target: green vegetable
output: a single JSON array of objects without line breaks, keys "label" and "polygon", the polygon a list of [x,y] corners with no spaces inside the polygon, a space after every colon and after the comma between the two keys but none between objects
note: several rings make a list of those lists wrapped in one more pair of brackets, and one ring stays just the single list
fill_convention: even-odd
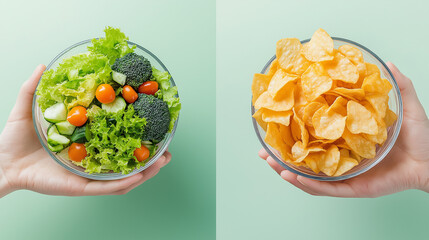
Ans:
[{"label": "green vegetable", "polygon": [[120,73],[126,75],[125,83],[130,86],[137,90],[140,85],[144,82],[149,80],[152,74],[152,68],[150,63],[147,59],[142,56],[138,55],[134,53],[129,53],[122,57],[116,60],[112,66],[112,70]]},{"label": "green vegetable", "polygon": [[125,101],[122,97],[117,96],[113,102],[106,104],[102,104],[102,109],[107,111],[108,112],[117,112],[126,108],[127,105]]},{"label": "green vegetable", "polygon": [[67,116],[67,111],[66,106],[62,103],[56,103],[45,110],[44,115],[45,120],[49,121],[47,122],[55,123],[60,122],[66,120]]},{"label": "green vegetable", "polygon": [[105,31],[105,38],[95,39],[91,40],[93,45],[88,47],[88,50],[93,53],[105,55],[109,60],[110,65],[114,63],[116,59],[124,56],[128,53],[134,52],[135,46],[129,47],[128,42],[127,44],[128,37],[123,33],[118,28],[106,27]]},{"label": "green vegetable", "polygon": [[170,114],[169,133],[173,129],[175,121],[178,119],[181,107],[180,98],[176,97],[177,93],[177,86],[171,87],[170,80],[171,76],[167,71],[163,72],[153,67],[152,68],[153,80],[157,81],[161,89],[156,93],[156,96],[166,102],[168,106]]},{"label": "green vegetable", "polygon": [[170,119],[170,115],[167,103],[151,95],[142,94],[138,94],[138,99],[132,104],[139,117],[146,119],[147,123],[145,127],[144,132],[142,139],[144,141],[150,141],[156,143],[162,141],[165,135],[169,129]]},{"label": "green vegetable", "polygon": [[59,122],[55,124],[59,133],[65,135],[72,135],[76,127],[68,122],[66,119],[65,121]]},{"label": "green vegetable", "polygon": [[89,128],[92,138],[85,144],[88,155],[80,164],[90,173],[95,173],[106,172],[110,170],[116,172],[120,172],[126,174],[139,167],[144,165],[144,162],[138,162],[133,154],[135,149],[141,146],[141,139],[146,122],[146,120],[135,115],[134,107],[130,104],[127,109],[114,113],[109,113],[104,110],[97,111],[93,115],[88,113],[93,120],[89,122]]},{"label": "green vegetable", "polygon": [[70,139],[71,139],[72,142],[80,143],[84,143],[88,141],[90,138],[88,135],[89,128],[87,124],[84,126],[78,127],[73,133]]}]

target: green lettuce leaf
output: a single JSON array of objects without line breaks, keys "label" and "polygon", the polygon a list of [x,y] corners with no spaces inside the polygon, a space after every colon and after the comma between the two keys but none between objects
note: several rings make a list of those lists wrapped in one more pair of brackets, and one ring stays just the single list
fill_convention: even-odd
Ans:
[{"label": "green lettuce leaf", "polygon": [[88,50],[93,53],[102,54],[108,57],[111,66],[116,60],[118,58],[122,57],[128,53],[134,52],[135,46],[129,47],[128,42],[127,44],[128,37],[123,33],[118,28],[106,27],[105,31],[105,38],[95,39],[91,40],[93,45],[88,47]]},{"label": "green lettuce leaf", "polygon": [[93,173],[98,173],[108,171],[121,172],[127,174],[136,168],[143,166],[146,162],[138,162],[133,154],[135,149],[141,147],[142,143],[141,139],[146,120],[136,116],[132,105],[128,105],[127,109],[114,113],[109,113],[104,110],[100,110],[88,113],[89,118],[93,120],[88,123],[92,138],[85,144],[88,156],[82,160],[81,165],[86,168],[86,172]]},{"label": "green lettuce leaf", "polygon": [[169,132],[173,129],[175,121],[178,119],[180,110],[181,110],[181,106],[180,99],[176,97],[177,93],[177,86],[171,87],[170,81],[171,75],[166,71],[164,72],[159,70],[152,66],[152,73],[154,80],[158,82],[160,89],[156,94],[156,96],[164,101],[168,104],[170,115],[171,120],[170,121]]}]

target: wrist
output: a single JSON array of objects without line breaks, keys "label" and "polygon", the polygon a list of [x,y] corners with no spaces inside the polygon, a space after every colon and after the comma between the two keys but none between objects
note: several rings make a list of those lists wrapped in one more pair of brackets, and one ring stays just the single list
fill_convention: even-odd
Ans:
[{"label": "wrist", "polygon": [[419,168],[417,172],[418,178],[418,185],[417,189],[424,191],[428,193],[429,193],[429,161],[425,161]]}]

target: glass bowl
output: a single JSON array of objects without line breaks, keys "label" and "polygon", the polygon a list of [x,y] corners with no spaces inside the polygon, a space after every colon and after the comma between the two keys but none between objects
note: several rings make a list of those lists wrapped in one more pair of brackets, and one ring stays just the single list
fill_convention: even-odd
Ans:
[{"label": "glass bowl", "polygon": [[[403,110],[402,101],[399,88],[392,74],[386,65],[377,55],[367,48],[355,42],[342,38],[332,37],[334,43],[334,47],[337,48],[342,45],[347,44],[351,45],[359,49],[362,53],[365,61],[377,65],[381,71],[380,70],[381,77],[387,79],[392,84],[393,88],[389,93],[389,107],[398,117],[396,122],[387,129],[387,139],[382,147],[377,147],[375,158],[362,160],[359,164],[347,172],[340,176],[328,176],[321,172],[317,174],[310,169],[301,166],[299,167],[287,162],[283,161],[279,152],[264,142],[266,132],[257,124],[256,120],[252,116],[253,125],[258,138],[262,145],[272,158],[283,167],[288,170],[299,175],[312,179],[323,181],[338,181],[348,179],[359,175],[369,170],[383,160],[392,148],[399,134],[403,117]],[[271,63],[277,56],[273,56],[268,62],[261,71],[261,73],[266,73]],[[251,115],[255,114],[255,109],[251,103]],[[302,45],[306,43],[311,39],[301,41]]]},{"label": "glass bowl", "polygon": [[[34,126],[38,137],[42,145],[49,154],[55,161],[68,170],[73,173],[86,178],[97,180],[112,180],[125,178],[136,174],[146,169],[158,160],[166,150],[174,135],[178,123],[177,119],[171,132],[172,133],[167,133],[164,139],[158,145],[158,149],[154,156],[146,162],[144,166],[138,168],[127,174],[110,172],[106,173],[96,173],[90,174],[85,172],[85,169],[72,163],[68,158],[68,157],[64,150],[60,153],[51,152],[47,145],[47,128],[49,124],[43,117],[43,115],[37,101],[38,96],[35,94],[33,98],[33,102],[32,109]],[[69,47],[56,56],[49,64],[46,70],[55,69],[63,59],[78,54],[87,52],[87,48],[91,43],[91,39],[89,39],[75,44]],[[135,45],[135,53],[145,57],[150,61],[153,66],[162,71],[168,71],[164,64],[152,53],[148,50],[135,43],[128,41],[129,46]],[[176,86],[172,76],[170,82],[172,86]]]}]

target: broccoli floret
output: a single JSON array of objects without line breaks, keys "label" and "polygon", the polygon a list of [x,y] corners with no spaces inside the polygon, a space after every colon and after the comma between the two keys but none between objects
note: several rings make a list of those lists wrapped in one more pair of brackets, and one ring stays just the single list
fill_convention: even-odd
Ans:
[{"label": "broccoli floret", "polygon": [[138,55],[134,53],[129,53],[121,58],[116,59],[115,63],[111,67],[112,70],[126,75],[126,84],[132,87],[137,90],[138,87],[144,82],[149,80],[152,75],[152,68],[150,63],[145,57]]},{"label": "broccoli floret", "polygon": [[170,119],[170,115],[167,103],[157,98],[152,95],[142,94],[138,94],[138,99],[132,104],[135,110],[139,117],[146,119],[146,123],[142,139],[144,141],[151,141],[155,143],[162,141],[165,135],[169,129]]}]

